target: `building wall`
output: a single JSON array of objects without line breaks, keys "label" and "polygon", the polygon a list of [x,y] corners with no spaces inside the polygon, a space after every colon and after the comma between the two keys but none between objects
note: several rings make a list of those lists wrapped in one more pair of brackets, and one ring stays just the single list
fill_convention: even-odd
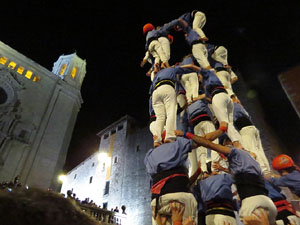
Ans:
[{"label": "building wall", "polygon": [[[0,105],[0,180],[13,180],[16,175],[20,175],[22,183],[27,185],[58,190],[59,184],[57,181],[57,175],[62,170],[66,157],[67,150],[75,123],[82,101],[80,91],[75,85],[65,81],[65,77],[53,73],[1,42],[0,43],[0,91],[2,94]],[[82,82],[82,78],[85,74],[85,69],[83,75],[79,70],[78,77],[73,77],[73,82]],[[81,60],[85,65],[85,61]]]},{"label": "building wall", "polygon": [[[62,186],[61,192],[66,194],[67,190],[73,190],[81,201],[88,197],[98,205],[102,205],[107,202],[107,208],[109,209],[125,205],[128,216],[128,224],[143,224],[147,225],[151,223],[151,210],[150,203],[151,199],[150,186],[150,180],[146,172],[144,164],[144,158],[147,151],[152,147],[152,137],[148,127],[140,128],[134,119],[128,116],[125,116],[108,127],[98,133],[100,140],[99,151],[83,162],[67,174],[67,177]],[[90,176],[94,176],[96,184],[86,184]],[[97,158],[102,153],[106,153],[109,157],[108,159],[103,157]],[[109,190],[106,195],[105,190],[106,182],[109,182]],[[95,167],[90,166],[92,162],[95,162]],[[77,174],[75,179],[73,177]]]}]

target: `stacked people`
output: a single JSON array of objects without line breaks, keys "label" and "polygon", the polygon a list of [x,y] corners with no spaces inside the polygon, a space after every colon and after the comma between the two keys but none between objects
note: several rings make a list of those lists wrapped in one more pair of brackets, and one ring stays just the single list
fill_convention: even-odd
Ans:
[{"label": "stacked people", "polygon": [[[228,62],[228,50],[223,46],[208,44],[208,39],[203,30],[206,20],[205,14],[198,10],[186,13],[168,23],[156,28],[149,23],[142,28],[146,38],[146,53],[141,63],[142,68],[148,61],[152,66],[146,75],[151,77],[151,83],[149,91],[149,102],[150,130],[153,136],[153,147],[147,152],[144,162],[151,181],[152,206],[152,224],[205,224],[209,225],[262,224],[295,224],[300,225],[299,208],[291,203],[282,193],[280,187],[284,186],[290,188],[296,200],[300,195],[300,171],[289,156],[283,155],[276,157],[273,161],[272,168],[280,173],[278,174],[271,172],[271,168],[262,146],[259,131],[234,91],[233,85],[238,79]],[[170,47],[173,38],[170,31],[181,32],[190,48],[190,52],[174,65],[170,65],[171,54]]]}]

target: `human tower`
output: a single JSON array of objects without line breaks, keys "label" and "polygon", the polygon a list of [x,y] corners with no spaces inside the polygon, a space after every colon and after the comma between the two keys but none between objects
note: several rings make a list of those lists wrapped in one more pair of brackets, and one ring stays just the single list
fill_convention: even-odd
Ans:
[{"label": "human tower", "polygon": [[[152,224],[205,224],[209,225],[218,224],[252,224],[254,220],[260,224],[300,224],[297,202],[293,206],[288,198],[282,193],[281,186],[287,186],[294,195],[294,201],[300,197],[300,172],[291,157],[283,154],[274,158],[272,162],[272,170],[261,143],[259,132],[249,114],[245,109],[232,87],[238,79],[232,68],[228,63],[228,52],[225,47],[211,44],[203,29],[206,22],[206,15],[198,9],[183,15],[161,26],[156,27],[150,23],[144,24],[143,31],[146,38],[146,52],[141,64],[142,68],[148,63],[152,66],[146,74],[151,80],[149,91],[149,109],[150,119],[149,128],[153,136],[153,147],[147,153],[144,161],[147,171],[151,178],[152,210]],[[174,30],[184,35],[186,42],[190,48],[189,54],[182,56],[182,60],[174,65],[169,64],[171,56],[171,45],[174,39],[170,33]],[[274,174],[273,170],[279,171]]]}]

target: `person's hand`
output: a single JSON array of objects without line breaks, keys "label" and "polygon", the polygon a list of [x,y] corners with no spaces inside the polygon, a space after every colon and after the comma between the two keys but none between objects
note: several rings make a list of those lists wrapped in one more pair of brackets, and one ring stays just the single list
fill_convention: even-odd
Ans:
[{"label": "person's hand", "polygon": [[203,175],[203,179],[205,179],[209,177],[210,176],[208,172],[204,172]]},{"label": "person's hand", "polygon": [[222,127],[228,127],[228,123],[224,121],[221,121],[219,126]]},{"label": "person's hand", "polygon": [[180,130],[176,130],[174,131],[176,136],[180,136],[180,137],[184,136],[184,132]]},{"label": "person's hand", "polygon": [[195,223],[192,217],[190,216],[188,217],[184,220],[183,225],[195,225]]},{"label": "person's hand", "polygon": [[213,168],[219,171],[222,171],[223,167],[221,166],[219,162],[214,162],[212,166]]},{"label": "person's hand", "polygon": [[270,225],[268,219],[268,213],[265,209],[261,208],[260,208],[256,210],[249,216],[247,216],[242,219],[244,224],[247,225]]},{"label": "person's hand", "polygon": [[200,40],[205,42],[209,40],[207,37],[202,37],[204,38],[200,38]]},{"label": "person's hand", "polygon": [[140,64],[141,65],[139,66],[143,68],[147,61],[148,60],[143,59]]},{"label": "person's hand", "polygon": [[158,213],[157,214],[156,219],[157,225],[166,225],[167,217],[162,215]]},{"label": "person's hand", "polygon": [[172,218],[171,216],[172,222],[177,221],[182,221],[182,219],[185,208],[184,204],[183,204],[179,202],[173,201],[174,202],[170,202],[170,207],[172,214]]}]

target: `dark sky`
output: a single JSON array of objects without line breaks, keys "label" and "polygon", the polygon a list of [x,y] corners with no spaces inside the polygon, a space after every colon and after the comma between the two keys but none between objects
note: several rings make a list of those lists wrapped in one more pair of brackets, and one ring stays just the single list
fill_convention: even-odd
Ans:
[{"label": "dark sky", "polygon": [[[267,116],[266,120],[286,142],[292,147],[299,142],[299,119],[283,91],[278,81],[278,74],[300,63],[300,2],[296,0],[283,1],[279,0],[270,1],[260,0],[243,1],[233,0],[183,1],[179,4],[174,1],[98,1],[92,4],[88,1],[77,2],[68,0],[57,2],[56,1],[41,1],[23,1],[13,5],[4,2],[1,7],[1,36],[0,40],[50,70],[55,62],[61,54],[70,54],[76,51],[79,57],[87,60],[87,73],[82,86],[82,97],[84,102],[78,116],[69,150],[65,169],[69,170],[98,149],[99,141],[96,133],[126,114],[132,115],[145,124],[148,122],[148,88],[150,84],[150,79],[144,75],[150,65],[140,68],[139,64],[144,55],[145,38],[142,33],[143,24],[150,22],[155,25],[161,25],[174,19],[186,12],[196,9],[203,11],[206,15],[207,21],[203,29],[212,44],[223,45],[229,50],[229,64],[233,66],[233,70],[238,70],[251,88],[255,90]],[[179,61],[189,50],[182,33],[172,33],[175,38],[171,51],[170,65]]]}]

